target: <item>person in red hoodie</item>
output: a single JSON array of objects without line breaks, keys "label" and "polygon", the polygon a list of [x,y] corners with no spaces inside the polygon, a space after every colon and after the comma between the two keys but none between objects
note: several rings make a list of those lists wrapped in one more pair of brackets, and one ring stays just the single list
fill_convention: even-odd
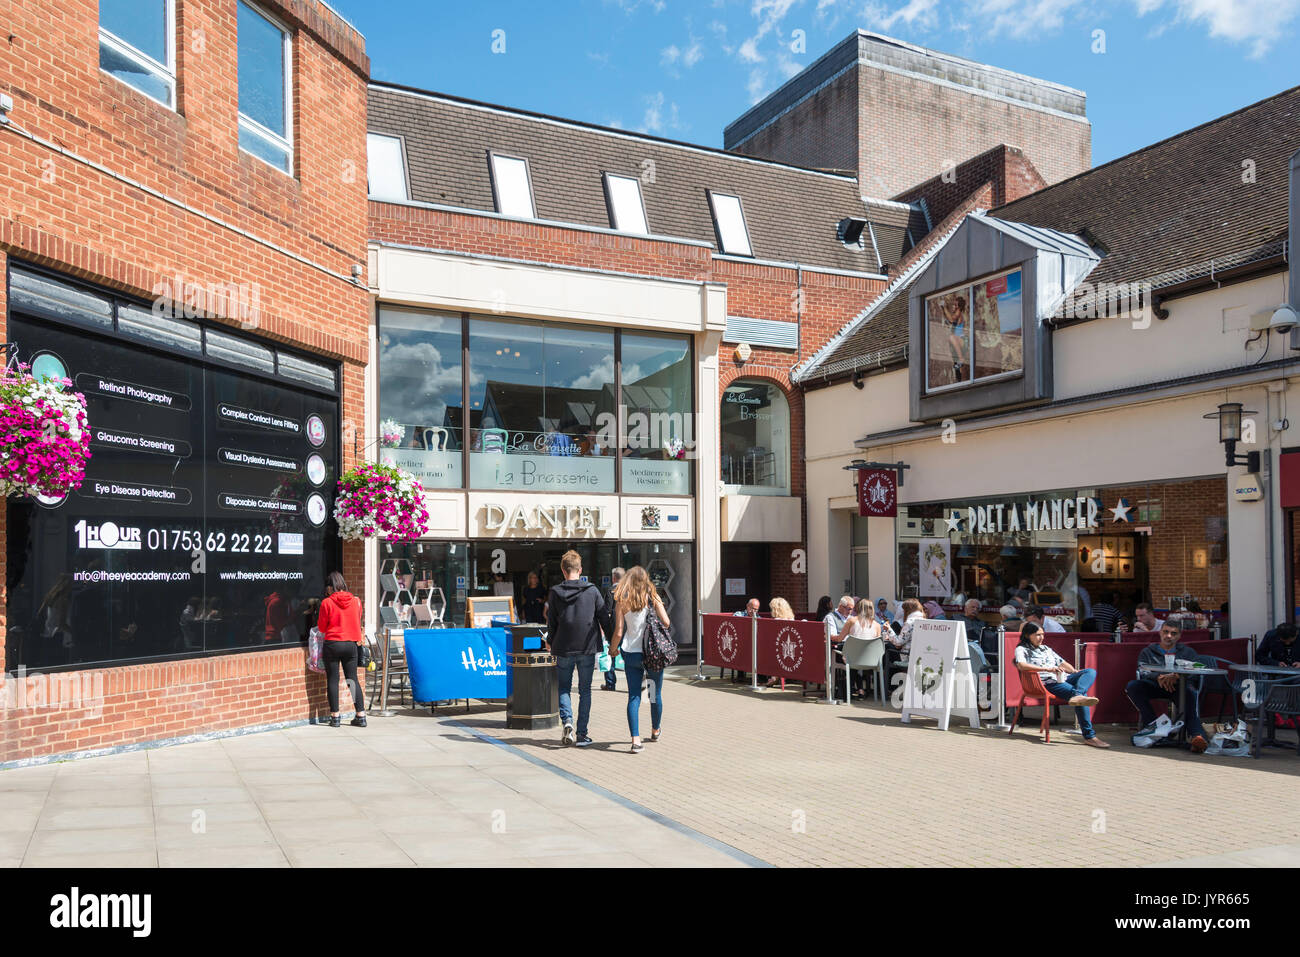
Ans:
[{"label": "person in red hoodie", "polygon": [[346,590],[346,583],[342,574],[334,570],[326,578],[325,599],[321,602],[317,627],[323,637],[322,661],[325,671],[332,727],[340,727],[338,671],[337,665],[341,664],[356,706],[356,714],[350,724],[357,727],[366,727],[363,691],[357,677],[357,671],[360,643],[365,640],[362,627],[362,602]]}]

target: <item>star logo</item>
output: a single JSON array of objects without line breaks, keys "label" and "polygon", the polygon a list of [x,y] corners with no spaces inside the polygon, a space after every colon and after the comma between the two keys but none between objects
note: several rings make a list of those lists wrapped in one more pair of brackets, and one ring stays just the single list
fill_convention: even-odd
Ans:
[{"label": "star logo", "polygon": [[872,505],[884,505],[888,504],[890,493],[889,489],[878,477],[868,488],[869,497]]},{"label": "star logo", "polygon": [[948,532],[961,532],[965,519],[961,517],[960,512],[953,511],[950,517],[945,519]]},{"label": "star logo", "polygon": [[795,672],[802,663],[804,655],[802,638],[797,631],[789,627],[784,627],[777,636],[776,645],[778,664],[788,672]]},{"label": "star logo", "polygon": [[1129,513],[1132,509],[1132,507],[1125,498],[1120,498],[1116,506],[1111,508],[1113,523],[1122,522],[1126,523],[1130,522]]}]

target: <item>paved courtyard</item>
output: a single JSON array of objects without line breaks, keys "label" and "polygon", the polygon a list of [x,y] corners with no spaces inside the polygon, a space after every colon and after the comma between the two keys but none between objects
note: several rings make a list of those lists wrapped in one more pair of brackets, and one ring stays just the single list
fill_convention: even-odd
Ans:
[{"label": "paved courtyard", "polygon": [[961,727],[940,733],[931,721],[902,726],[896,712],[874,705],[826,706],[789,691],[751,692],[717,680],[695,683],[692,667],[676,669],[666,688],[665,736],[636,756],[627,751],[624,693],[595,692],[591,748],[562,748],[556,732],[507,731],[501,709],[487,706],[410,710],[362,729],[309,726],[0,772],[0,866],[473,866],[757,866],[1149,865],[1223,866],[1300,865],[1300,826],[1288,812],[1300,781],[1300,759],[1291,751],[1267,751],[1260,761],[1133,750],[1118,729],[1103,730],[1113,749],[1090,750],[1059,726],[1050,745],[1041,743],[1034,724],[1017,734]]}]

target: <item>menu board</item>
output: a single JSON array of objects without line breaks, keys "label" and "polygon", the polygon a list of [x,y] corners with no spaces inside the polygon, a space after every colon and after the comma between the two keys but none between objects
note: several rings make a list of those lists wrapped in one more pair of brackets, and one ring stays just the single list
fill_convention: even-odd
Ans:
[{"label": "menu board", "polygon": [[78,331],[15,318],[9,324],[10,337],[37,374],[65,375],[86,398],[92,457],[82,487],[61,500],[11,504],[7,546],[11,587],[8,667],[40,667],[193,654],[298,641],[314,617],[326,573],[337,566],[338,544],[331,517],[338,462],[338,400],[274,377],[250,375]]}]

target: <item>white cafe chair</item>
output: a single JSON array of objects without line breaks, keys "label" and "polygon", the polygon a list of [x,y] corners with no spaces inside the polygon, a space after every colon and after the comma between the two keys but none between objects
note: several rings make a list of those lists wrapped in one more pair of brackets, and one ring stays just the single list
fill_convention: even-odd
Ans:
[{"label": "white cafe chair", "polygon": [[855,669],[873,671],[873,681],[878,699],[883,705],[884,699],[883,691],[886,682],[885,651],[885,642],[879,638],[860,638],[849,636],[843,641],[842,652],[846,674],[846,701],[851,700],[851,671]]}]

